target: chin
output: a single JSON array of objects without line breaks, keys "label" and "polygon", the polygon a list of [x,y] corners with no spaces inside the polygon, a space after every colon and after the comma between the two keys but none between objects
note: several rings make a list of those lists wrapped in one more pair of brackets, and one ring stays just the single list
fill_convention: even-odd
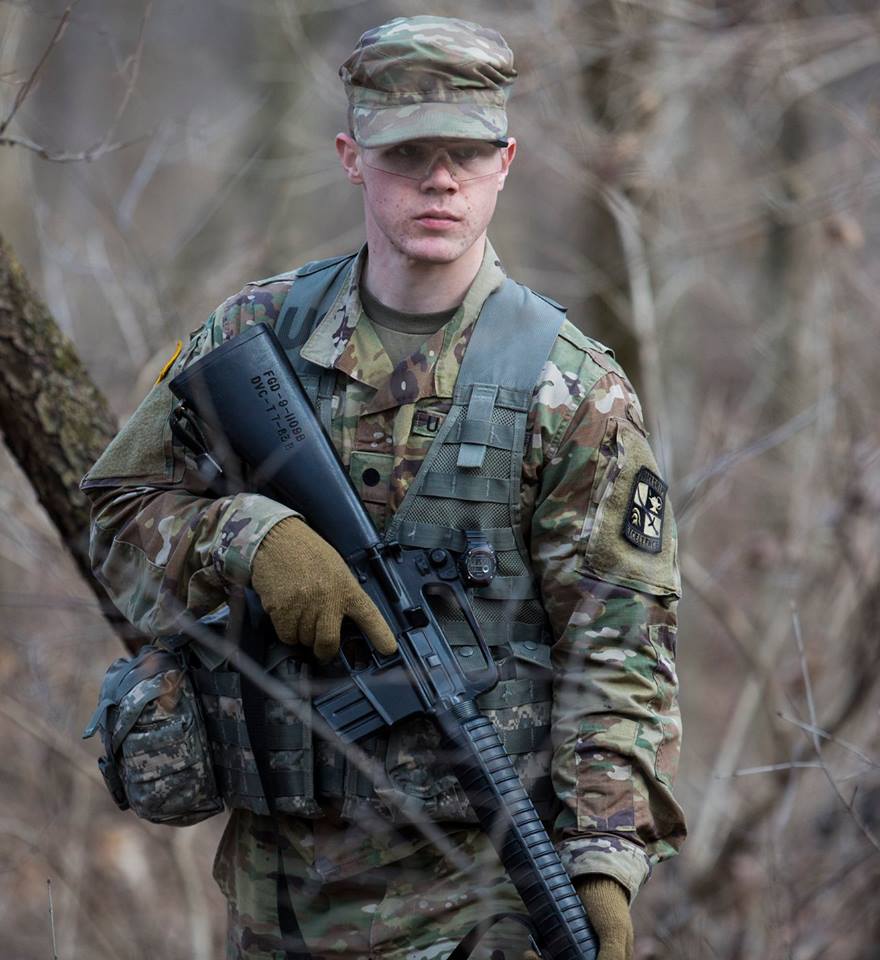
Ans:
[{"label": "chin", "polygon": [[409,258],[415,261],[440,264],[453,262],[461,257],[473,245],[474,240],[457,239],[441,237],[423,237],[421,238],[408,238],[399,245],[399,249]]}]

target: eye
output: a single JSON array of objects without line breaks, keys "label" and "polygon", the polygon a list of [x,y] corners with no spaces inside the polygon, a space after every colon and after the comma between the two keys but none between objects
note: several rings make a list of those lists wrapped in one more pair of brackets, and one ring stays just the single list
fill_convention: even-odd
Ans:
[{"label": "eye", "polygon": [[459,163],[465,163],[472,162],[484,155],[478,146],[472,145],[463,145],[450,149],[450,155],[453,160]]},{"label": "eye", "polygon": [[384,155],[391,159],[408,162],[421,161],[426,155],[425,149],[419,145],[411,143],[402,143],[390,148]]}]

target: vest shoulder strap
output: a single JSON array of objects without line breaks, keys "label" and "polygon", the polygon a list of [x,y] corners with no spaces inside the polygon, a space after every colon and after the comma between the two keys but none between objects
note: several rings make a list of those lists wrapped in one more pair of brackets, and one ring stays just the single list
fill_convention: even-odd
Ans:
[{"label": "vest shoulder strap", "polygon": [[323,395],[332,390],[333,370],[327,371],[301,358],[300,349],[331,307],[352,267],[357,254],[349,254],[341,257],[309,262],[291,274],[284,274],[272,279],[294,279],[281,308],[275,330],[283,348],[301,381],[312,404],[317,405],[319,398],[326,399]]},{"label": "vest shoulder strap", "polygon": [[492,423],[492,411],[499,398],[499,390],[503,387],[507,396],[512,394],[521,409],[526,410],[534,387],[565,319],[565,307],[508,278],[486,301],[478,318],[456,382],[454,402],[467,405],[463,423],[457,467],[471,469],[482,467],[487,448],[484,429]]},{"label": "vest shoulder strap", "polygon": [[[339,292],[353,262],[356,254],[352,254],[342,257],[310,262],[291,274],[281,275],[276,279],[294,279],[282,305],[276,327],[276,334],[294,366],[304,363],[298,355],[299,349],[329,309]],[[297,351],[294,357],[292,350]]]},{"label": "vest shoulder strap", "polygon": [[456,393],[462,403],[474,384],[502,385],[509,389],[531,393],[566,316],[563,306],[508,278],[501,287],[488,297],[482,309],[462,363],[456,384]]}]

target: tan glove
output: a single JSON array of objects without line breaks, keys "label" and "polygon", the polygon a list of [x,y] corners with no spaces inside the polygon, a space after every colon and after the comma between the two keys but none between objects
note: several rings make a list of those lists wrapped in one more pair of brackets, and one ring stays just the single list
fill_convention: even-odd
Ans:
[{"label": "tan glove", "polygon": [[254,556],[252,566],[252,584],[282,641],[291,644],[300,643],[312,648],[317,657],[324,660],[332,658],[339,650],[342,619],[347,617],[354,621],[379,653],[390,654],[397,649],[395,637],[373,602],[360,586],[340,555],[300,519],[289,517],[279,522],[264,538]]},{"label": "tan glove", "polygon": [[597,960],[632,960],[634,947],[634,933],[630,913],[628,896],[624,887],[614,879],[601,875],[592,875],[575,882],[576,889],[598,937],[600,947]]}]

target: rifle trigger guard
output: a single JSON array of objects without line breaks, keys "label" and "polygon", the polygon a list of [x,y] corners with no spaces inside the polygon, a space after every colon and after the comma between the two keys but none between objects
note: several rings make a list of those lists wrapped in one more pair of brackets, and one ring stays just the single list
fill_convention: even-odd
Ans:
[{"label": "rifle trigger guard", "polygon": [[480,692],[490,689],[496,685],[499,679],[497,666],[477,620],[474,615],[465,589],[457,581],[450,584],[454,592],[459,606],[474,637],[486,664],[486,667],[474,672],[468,671],[468,678],[471,682],[480,686]]}]

